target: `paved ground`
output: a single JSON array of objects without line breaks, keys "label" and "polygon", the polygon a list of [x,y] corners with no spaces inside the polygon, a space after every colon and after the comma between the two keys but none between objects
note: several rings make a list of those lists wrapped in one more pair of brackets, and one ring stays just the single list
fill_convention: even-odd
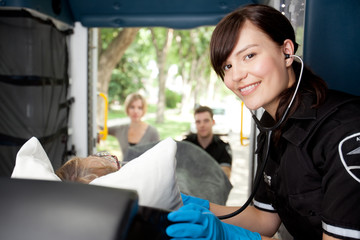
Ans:
[{"label": "paved ground", "polygon": [[[232,174],[231,172],[230,180],[234,188],[231,191],[226,205],[233,206],[241,206],[246,201],[248,197],[249,169],[249,146],[241,146],[240,141],[240,133],[232,133],[225,137],[221,137],[230,143],[233,155]],[[247,141],[244,142],[247,143]]]}]

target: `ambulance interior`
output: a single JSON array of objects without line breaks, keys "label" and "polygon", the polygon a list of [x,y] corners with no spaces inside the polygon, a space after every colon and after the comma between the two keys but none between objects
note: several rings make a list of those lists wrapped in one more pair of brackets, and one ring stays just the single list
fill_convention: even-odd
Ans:
[{"label": "ambulance interior", "polygon": [[[296,12],[291,8],[297,0],[195,0],[191,1],[105,0],[52,0],[48,1],[40,0],[0,0],[0,151],[0,239],[105,239],[169,239],[164,230],[169,223],[166,219],[167,213],[180,205],[179,192],[174,189],[180,186],[185,189],[191,181],[197,180],[195,172],[189,177],[180,177],[180,183],[174,182],[175,167],[166,173],[168,184],[159,183],[150,191],[145,180],[138,182],[135,189],[127,189],[59,182],[52,174],[50,169],[56,169],[66,162],[73,153],[84,156],[91,154],[95,151],[98,131],[95,118],[96,108],[97,55],[96,50],[97,33],[96,28],[154,27],[158,26],[179,29],[190,29],[200,26],[215,25],[228,13],[240,6],[252,3],[267,4],[280,10],[282,6],[287,6],[284,10],[290,16]],[[357,42],[360,36],[360,2],[356,0],[342,1],[328,0],[304,1],[302,56],[305,63],[327,81],[329,87],[357,95],[360,95],[360,53]],[[185,143],[177,143],[165,139],[159,146],[149,145],[132,154],[141,160],[145,151],[152,149],[151,156],[158,156],[157,161],[167,158],[176,159],[185,158],[190,160],[199,159],[202,153],[192,149]],[[210,166],[208,170],[211,175],[217,174],[216,181],[222,183],[214,187],[209,183],[199,195],[224,204],[232,184],[217,170]],[[25,162],[42,155],[42,161],[35,162],[41,171],[28,173],[33,179],[10,179],[14,169],[16,156],[25,143],[29,143],[23,156]],[[255,161],[254,149],[257,131],[254,125],[249,139],[251,148],[249,161]],[[150,193],[155,197],[144,204],[139,204],[139,195]],[[164,200],[156,196],[155,190],[171,197],[161,206]],[[189,168],[189,162],[178,163],[184,170]],[[163,148],[172,149],[165,156],[160,153]],[[163,169],[156,169],[153,174],[164,174]],[[38,141],[28,142],[35,135]],[[254,163],[249,171],[253,174],[255,167]]]}]

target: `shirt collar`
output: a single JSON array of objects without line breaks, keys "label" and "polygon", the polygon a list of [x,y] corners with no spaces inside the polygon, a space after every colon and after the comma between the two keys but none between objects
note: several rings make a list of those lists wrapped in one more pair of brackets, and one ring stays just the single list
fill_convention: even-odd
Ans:
[{"label": "shirt collar", "polygon": [[[300,104],[294,113],[287,121],[287,126],[292,125],[285,128],[288,129],[283,131],[282,136],[290,142],[296,145],[300,145],[308,135],[311,132],[312,126],[311,122],[317,118],[317,109],[311,107],[314,100],[314,96],[310,94],[303,94],[302,99]],[[261,119],[261,122],[264,126],[269,127],[274,126],[276,123],[272,117],[265,111]],[[295,120],[310,120],[308,121],[297,121]]]},{"label": "shirt collar", "polygon": [[311,107],[313,104],[314,100],[314,96],[310,94],[304,94],[302,97],[301,103],[295,112],[290,118],[291,119],[316,119],[317,111],[316,109]]}]

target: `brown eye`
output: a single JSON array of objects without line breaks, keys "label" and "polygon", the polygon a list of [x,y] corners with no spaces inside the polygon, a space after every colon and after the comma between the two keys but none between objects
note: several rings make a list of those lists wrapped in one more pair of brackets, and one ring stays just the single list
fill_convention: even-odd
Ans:
[{"label": "brown eye", "polygon": [[229,70],[232,66],[231,64],[228,64],[223,67],[225,71]]},{"label": "brown eye", "polygon": [[250,59],[254,57],[256,55],[252,53],[253,54],[249,54],[244,58],[249,59]]}]

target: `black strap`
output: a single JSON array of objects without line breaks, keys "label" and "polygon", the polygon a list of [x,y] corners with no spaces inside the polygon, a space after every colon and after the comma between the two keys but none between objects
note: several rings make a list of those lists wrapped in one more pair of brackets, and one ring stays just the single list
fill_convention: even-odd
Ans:
[{"label": "black strap", "polygon": [[60,110],[62,108],[66,108],[70,107],[71,104],[75,102],[75,98],[73,97],[72,97],[65,102],[60,104],[59,106]]},{"label": "black strap", "polygon": [[0,82],[1,82],[14,85],[29,86],[34,86],[55,85],[64,85],[64,84],[68,85],[68,79],[63,79],[65,78],[59,79],[51,78],[47,77],[33,76],[12,76],[0,75]]},{"label": "black strap", "polygon": [[[21,146],[26,142],[30,139],[21,138],[7,135],[3,134],[0,133],[0,145],[7,146]],[[59,137],[61,135],[67,136],[67,127],[65,127],[60,129],[53,134],[46,136],[40,137],[34,136],[38,138],[38,139],[42,144],[46,144],[53,141]],[[63,140],[66,141],[66,139]]]}]

